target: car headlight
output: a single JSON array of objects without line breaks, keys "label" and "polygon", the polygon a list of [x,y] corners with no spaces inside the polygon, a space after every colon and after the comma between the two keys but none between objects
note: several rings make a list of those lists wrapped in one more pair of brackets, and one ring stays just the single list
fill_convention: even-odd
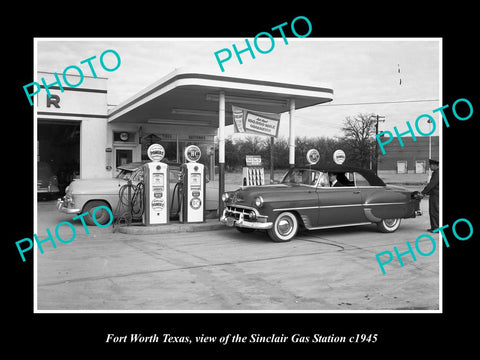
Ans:
[{"label": "car headlight", "polygon": [[71,194],[66,194],[63,199],[64,199],[65,205],[68,207],[73,207],[75,204],[74,200]]},{"label": "car headlight", "polygon": [[74,205],[74,199],[73,195],[70,190],[68,186],[67,185],[65,192],[64,200],[67,204]]},{"label": "car headlight", "polygon": [[264,202],[262,197],[260,196],[259,196],[255,198],[254,203],[256,207],[262,207]]},{"label": "car headlight", "polygon": [[227,193],[223,193],[221,199],[222,197],[222,201],[225,202],[229,199],[229,194]]}]

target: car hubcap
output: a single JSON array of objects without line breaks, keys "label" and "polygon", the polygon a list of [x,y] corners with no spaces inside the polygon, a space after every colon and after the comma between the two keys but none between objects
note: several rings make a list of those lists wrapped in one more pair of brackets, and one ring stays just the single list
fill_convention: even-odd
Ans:
[{"label": "car hubcap", "polygon": [[395,226],[397,222],[397,219],[385,219],[384,222],[386,226],[391,227]]},{"label": "car hubcap", "polygon": [[[107,215],[107,211],[103,209],[97,210],[96,213],[94,208],[92,210],[89,215],[99,223],[101,224],[106,221]],[[95,213],[94,215],[94,211]]]},{"label": "car hubcap", "polygon": [[277,228],[279,233],[283,236],[287,235],[292,231],[293,225],[291,219],[287,218],[283,218],[279,220]]}]

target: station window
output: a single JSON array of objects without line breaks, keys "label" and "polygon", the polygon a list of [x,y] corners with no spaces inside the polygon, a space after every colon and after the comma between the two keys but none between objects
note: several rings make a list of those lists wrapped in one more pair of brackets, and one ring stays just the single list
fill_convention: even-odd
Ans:
[{"label": "station window", "polygon": [[419,173],[422,174],[426,173],[426,161],[424,160],[416,160],[415,165],[415,173]]},{"label": "station window", "polygon": [[149,160],[147,152],[149,146],[154,143],[158,143],[162,145],[164,147],[165,151],[165,156],[163,161],[168,162],[178,162],[177,157],[177,145],[176,141],[154,140],[150,140],[152,141],[146,141],[142,143],[141,155],[141,159],[144,160]]},{"label": "station window", "polygon": [[406,174],[408,171],[407,165],[407,161],[397,161],[397,173],[402,174]]},{"label": "station window", "polygon": [[147,150],[150,145],[156,143],[161,144],[165,150],[165,156],[163,161],[171,163],[185,163],[184,152],[185,148],[190,145],[196,145],[200,148],[202,155],[199,162],[206,166],[210,166],[210,154],[213,153],[209,150],[214,148],[213,135],[210,139],[208,135],[190,135],[188,140],[178,139],[178,136],[173,134],[151,134],[141,138],[141,160],[148,160]]},{"label": "station window", "polygon": [[127,164],[132,162],[132,155],[133,151],[129,149],[116,149],[116,167]]}]

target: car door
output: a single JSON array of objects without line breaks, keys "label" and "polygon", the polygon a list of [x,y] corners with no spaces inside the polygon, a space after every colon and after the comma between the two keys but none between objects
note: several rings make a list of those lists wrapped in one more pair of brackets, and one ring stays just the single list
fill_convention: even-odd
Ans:
[{"label": "car door", "polygon": [[[358,224],[366,222],[362,206],[362,201],[361,190],[354,185],[353,182],[349,185],[336,187],[317,187],[319,205],[318,208],[318,227],[329,226],[339,226],[353,224]],[[353,174],[345,174],[348,176],[353,180]]]},{"label": "car door", "polygon": [[273,200],[271,205],[273,213],[277,215],[285,211],[293,211],[299,214],[306,228],[311,228],[317,226],[318,216],[318,203],[317,182],[320,172],[313,170],[298,169],[289,173],[288,180],[282,179],[282,186],[278,187],[274,186],[269,188],[270,192],[267,196]]},{"label": "car door", "polygon": [[291,199],[286,198],[283,200],[287,200],[289,205],[294,205],[295,209],[300,215],[306,227],[316,227],[318,223],[318,193],[315,187],[305,186],[301,186],[295,189],[291,189],[290,193]]}]

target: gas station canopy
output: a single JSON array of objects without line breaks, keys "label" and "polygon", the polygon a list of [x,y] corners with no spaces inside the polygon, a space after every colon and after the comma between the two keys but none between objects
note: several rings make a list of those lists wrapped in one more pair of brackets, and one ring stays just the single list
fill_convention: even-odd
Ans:
[{"label": "gas station canopy", "polygon": [[289,111],[289,163],[291,167],[295,165],[295,110],[332,101],[333,97],[333,90],[325,86],[314,86],[266,80],[251,79],[187,71],[181,69],[177,69],[129,99],[109,111],[107,120],[112,123],[146,123],[173,126],[189,126],[193,129],[200,127],[218,128],[219,199],[219,216],[223,210],[223,203],[220,198],[224,191],[225,181],[225,126],[233,124],[231,104],[251,110],[279,114]]},{"label": "gas station canopy", "polygon": [[183,125],[219,127],[219,93],[224,91],[226,104],[225,113],[225,125],[232,124],[231,104],[262,112],[283,113],[291,110],[290,100],[294,100],[295,110],[331,101],[333,97],[333,90],[325,86],[313,86],[290,83],[233,77],[187,71],[178,68],[166,76],[109,111],[108,117],[110,122],[149,123],[171,125]]}]

